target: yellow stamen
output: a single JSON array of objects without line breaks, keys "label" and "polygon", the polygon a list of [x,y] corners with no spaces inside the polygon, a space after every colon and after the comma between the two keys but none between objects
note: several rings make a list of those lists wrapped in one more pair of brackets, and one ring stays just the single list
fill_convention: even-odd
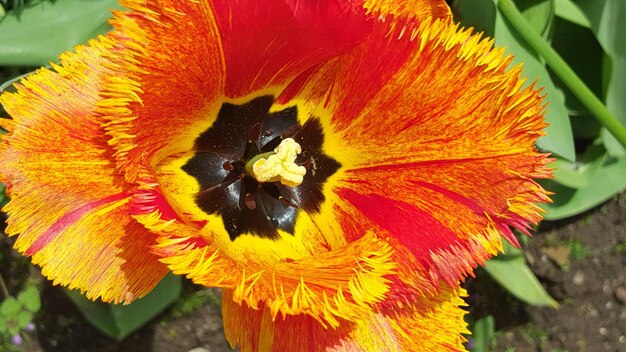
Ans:
[{"label": "yellow stamen", "polygon": [[291,138],[285,138],[268,158],[262,157],[257,160],[253,160],[251,175],[260,182],[275,182],[279,181],[283,184],[288,186],[295,187],[301,184],[306,173],[306,168],[295,163],[295,160],[302,150],[300,145]]}]

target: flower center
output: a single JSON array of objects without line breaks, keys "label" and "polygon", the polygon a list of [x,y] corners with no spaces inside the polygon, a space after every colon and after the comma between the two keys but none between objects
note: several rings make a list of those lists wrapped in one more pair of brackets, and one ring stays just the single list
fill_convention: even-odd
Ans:
[{"label": "flower center", "polygon": [[294,106],[270,113],[274,100],[273,96],[261,96],[243,104],[223,103],[216,119],[209,129],[200,134],[194,144],[194,155],[181,169],[197,180],[201,189],[194,199],[199,208],[207,214],[216,214],[221,216],[225,228],[232,241],[244,233],[271,239],[279,238],[279,230],[294,235],[298,211],[304,211],[312,213],[318,212],[325,197],[322,191],[325,181],[342,166],[322,151],[324,138],[322,126],[319,120],[311,115],[302,125],[298,118],[298,108]]},{"label": "flower center", "polygon": [[257,155],[247,163],[245,168],[248,173],[260,182],[279,182],[284,185],[295,187],[301,184],[306,173],[306,168],[295,163],[298,154],[302,154],[301,146],[291,138],[287,138],[282,140],[278,147],[272,152]]}]

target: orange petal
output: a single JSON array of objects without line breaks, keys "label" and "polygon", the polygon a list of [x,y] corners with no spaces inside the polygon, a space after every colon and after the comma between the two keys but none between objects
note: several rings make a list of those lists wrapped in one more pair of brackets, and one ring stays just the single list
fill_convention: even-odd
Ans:
[{"label": "orange petal", "polygon": [[[503,57],[503,50],[492,49],[492,41],[481,41],[481,37],[462,30],[447,20],[424,21],[409,32],[398,32],[388,35],[377,24],[371,38],[349,54],[330,62],[298,90],[288,91],[282,99],[297,99],[318,107],[312,115],[324,117],[328,153],[344,166],[331,186],[339,200],[322,218],[336,217],[350,241],[372,229],[380,236],[387,234],[415,257],[419,281],[430,280],[434,289],[442,279],[452,285],[501,249],[500,235],[515,243],[510,227],[524,231],[541,219],[540,210],[533,202],[548,202],[546,192],[532,179],[550,177],[546,165],[551,159],[535,150],[534,143],[543,133],[543,100],[535,87],[521,88],[520,67],[508,68],[511,58]],[[395,258],[403,264],[410,258]]]},{"label": "orange petal", "polygon": [[439,18],[451,17],[451,12],[445,0],[365,0],[363,6],[371,13],[384,17],[390,17],[396,19],[400,18],[424,20],[430,17]]},{"label": "orange petal", "polygon": [[120,3],[133,11],[126,13],[117,13],[112,23],[119,31],[114,33],[115,49],[111,51],[109,66],[113,67],[115,74],[105,78],[102,96],[106,98],[99,103],[99,112],[109,121],[105,126],[111,138],[110,144],[115,147],[118,163],[129,181],[134,181],[143,170],[139,165],[191,147],[196,136],[211,124],[216,103],[223,92],[225,69],[219,34],[209,5],[204,1],[158,1],[127,0]]},{"label": "orange petal", "polygon": [[255,310],[232,301],[232,292],[224,290],[222,307],[224,319],[225,333],[233,348],[238,345],[242,352],[305,351],[309,352],[354,351],[465,351],[463,346],[464,338],[460,335],[468,332],[462,316],[466,313],[458,306],[464,306],[464,301],[458,297],[465,294],[463,289],[444,287],[439,296],[420,299],[413,304],[389,313],[368,312],[355,322],[344,322],[337,328],[325,328],[312,318],[305,316],[272,317],[268,309]]},{"label": "orange petal", "polygon": [[3,120],[2,124],[9,132],[0,145],[0,178],[9,184],[10,203],[3,209],[9,213],[7,233],[11,235],[20,234],[15,245],[19,251],[33,256],[33,262],[42,266],[43,274],[58,284],[86,291],[90,299],[100,297],[106,301],[130,301],[149,292],[164,275],[167,269],[148,250],[148,245],[154,242],[154,236],[129,216],[126,204],[129,200],[128,187],[118,175],[99,119],[94,112],[103,77],[110,74],[103,56],[112,47],[107,37],[86,46],[76,47],[76,53],[66,53],[61,56],[61,65],[52,70],[42,69],[17,84],[18,92],[1,94],[0,101],[14,120]]},{"label": "orange petal", "polygon": [[[278,248],[286,244],[278,241],[260,239],[249,235],[239,237],[236,241],[226,244],[216,237],[211,241],[202,237],[211,233],[204,229],[196,229],[175,219],[163,221],[164,210],[160,209],[151,214],[137,215],[137,219],[159,236],[155,251],[175,274],[186,276],[198,284],[232,290],[234,301],[254,307],[267,306],[273,316],[282,315],[307,315],[325,325],[338,326],[341,320],[353,321],[385,298],[389,281],[386,277],[394,273],[395,263],[391,261],[391,248],[383,241],[378,240],[370,233],[339,249],[300,258],[274,258],[270,247]],[[219,226],[205,224],[208,229]]]}]

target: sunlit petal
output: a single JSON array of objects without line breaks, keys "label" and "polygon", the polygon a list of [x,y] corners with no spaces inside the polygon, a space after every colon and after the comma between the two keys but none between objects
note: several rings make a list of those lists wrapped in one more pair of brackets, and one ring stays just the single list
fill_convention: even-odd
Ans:
[{"label": "sunlit petal", "polygon": [[422,299],[395,311],[386,313],[380,312],[368,312],[355,322],[343,322],[338,328],[324,327],[308,316],[273,317],[267,308],[256,310],[233,302],[231,292],[224,291],[222,305],[226,335],[232,346],[238,346],[242,352],[258,351],[277,352],[282,351],[309,352],[386,351],[392,352],[415,351],[462,351],[464,339],[458,333],[467,331],[463,319],[464,311],[459,307],[465,305],[459,295],[464,296],[464,290],[446,288],[442,288],[441,294],[434,298]]},{"label": "sunlit petal", "polygon": [[33,257],[33,262],[43,267],[42,273],[55,283],[86,291],[90,298],[100,297],[106,301],[129,301],[148,293],[166,273],[166,268],[144,248],[155,242],[155,236],[134,221],[128,212],[127,204],[130,199],[129,188],[117,173],[107,146],[106,137],[95,112],[103,77],[110,73],[103,56],[112,46],[108,38],[92,41],[88,47],[78,47],[75,54],[64,54],[61,58],[61,65],[39,70],[17,85],[18,93],[6,93],[0,96],[0,101],[14,120],[2,120],[3,126],[10,131],[0,146],[0,178],[9,181],[9,193],[12,199],[3,210],[9,213],[7,234],[19,235],[15,245],[18,250]]}]

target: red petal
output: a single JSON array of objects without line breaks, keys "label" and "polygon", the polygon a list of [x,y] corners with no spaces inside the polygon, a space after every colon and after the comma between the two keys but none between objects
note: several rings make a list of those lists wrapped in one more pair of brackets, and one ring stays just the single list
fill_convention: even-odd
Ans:
[{"label": "red petal", "polygon": [[317,1],[277,0],[268,0],[261,2],[257,0],[215,0],[213,4],[220,33],[225,57],[227,78],[226,95],[230,97],[245,96],[257,90],[274,86],[282,86],[304,70],[350,49],[363,39],[370,29],[369,19],[365,16],[363,10],[345,0],[331,0],[321,3]]}]

